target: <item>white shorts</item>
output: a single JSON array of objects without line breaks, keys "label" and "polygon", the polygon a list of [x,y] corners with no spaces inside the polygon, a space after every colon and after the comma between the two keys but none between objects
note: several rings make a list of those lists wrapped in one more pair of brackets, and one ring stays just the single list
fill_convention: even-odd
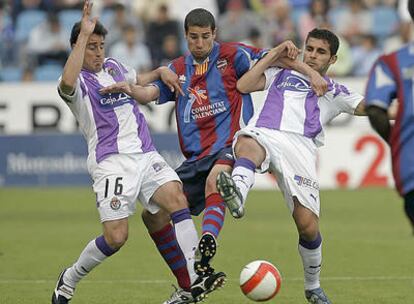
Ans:
[{"label": "white shorts", "polygon": [[180,181],[179,177],[158,152],[153,151],[151,152],[138,154],[114,154],[105,159],[91,169],[91,175],[94,182],[93,189],[96,195],[97,206],[100,216],[101,222],[120,219],[127,217],[135,213],[136,209],[136,202],[137,197],[145,209],[154,214],[160,210],[159,206],[150,200],[157,189],[164,184],[171,181]]},{"label": "white shorts", "polygon": [[263,128],[247,126],[236,133],[233,143],[233,149],[237,141],[238,136],[245,135],[254,138],[266,150],[266,158],[258,172],[261,173],[268,171],[275,175],[280,189],[283,193],[287,206],[293,213],[294,205],[292,197],[296,196],[300,203],[319,217],[320,210],[319,187],[316,170],[317,148],[312,139],[303,136],[298,134]]}]

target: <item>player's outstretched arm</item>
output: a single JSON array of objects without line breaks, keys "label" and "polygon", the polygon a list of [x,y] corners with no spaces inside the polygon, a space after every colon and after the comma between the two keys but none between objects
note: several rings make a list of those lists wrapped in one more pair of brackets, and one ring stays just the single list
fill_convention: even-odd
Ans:
[{"label": "player's outstretched arm", "polygon": [[161,79],[169,88],[172,92],[176,92],[176,94],[180,94],[184,96],[184,92],[182,90],[177,74],[167,67],[160,67],[155,70],[137,75],[137,84],[141,86],[145,86],[157,80]]},{"label": "player's outstretched arm", "polygon": [[[366,116],[368,115],[366,109],[365,100],[362,100],[355,109],[354,114],[356,116]],[[397,110],[394,105],[393,107],[388,108],[387,113],[388,120],[395,120],[397,115]]]},{"label": "player's outstretched arm", "polygon": [[237,88],[241,93],[245,94],[265,89],[266,80],[264,72],[268,68],[274,65],[277,60],[282,56],[290,56],[290,58],[296,58],[298,51],[295,45],[290,41],[286,41],[270,50],[266,56],[260,60],[247,72],[237,81]]},{"label": "player's outstretched arm", "polygon": [[81,70],[84,59],[85,49],[90,36],[93,32],[96,24],[97,18],[90,19],[92,4],[90,0],[85,0],[83,8],[83,13],[81,21],[81,29],[77,41],[72,50],[65,64],[63,72],[61,81],[59,85],[61,91],[65,94],[71,95],[73,92],[76,85],[76,82]]},{"label": "player's outstretched arm", "polygon": [[124,93],[130,96],[135,99],[138,103],[142,104],[146,104],[157,99],[159,96],[159,89],[157,86],[149,85],[144,87],[142,86],[130,84],[127,82],[119,82],[103,88],[98,91],[102,94],[115,93]]},{"label": "player's outstretched arm", "polygon": [[376,106],[371,105],[366,108],[366,111],[370,121],[371,125],[378,134],[387,142],[389,141],[391,130],[391,126],[389,121],[388,116],[387,110],[384,109]]}]

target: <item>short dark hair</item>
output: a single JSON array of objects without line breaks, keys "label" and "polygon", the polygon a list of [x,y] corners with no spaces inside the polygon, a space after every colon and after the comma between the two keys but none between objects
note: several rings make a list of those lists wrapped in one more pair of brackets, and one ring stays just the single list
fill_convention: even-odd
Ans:
[{"label": "short dark hair", "polygon": [[216,29],[214,16],[207,10],[202,8],[196,8],[191,11],[186,15],[184,23],[185,32],[187,33],[190,26],[206,27],[210,27],[213,32]]},{"label": "short dark hair", "polygon": [[409,0],[408,3],[408,10],[413,21],[414,21],[414,0]]},{"label": "short dark hair", "polygon": [[[70,45],[76,44],[78,37],[80,33],[81,26],[81,22],[76,22],[78,23],[75,23],[73,27],[72,27],[70,39]],[[97,20],[93,33],[94,34],[105,37],[108,32],[104,26],[98,21]]]},{"label": "short dark hair", "polygon": [[312,38],[319,39],[327,41],[329,45],[331,56],[332,56],[336,55],[339,48],[339,40],[337,36],[332,32],[326,29],[322,29],[314,28],[313,30],[308,33],[305,44],[309,40],[307,39]]}]

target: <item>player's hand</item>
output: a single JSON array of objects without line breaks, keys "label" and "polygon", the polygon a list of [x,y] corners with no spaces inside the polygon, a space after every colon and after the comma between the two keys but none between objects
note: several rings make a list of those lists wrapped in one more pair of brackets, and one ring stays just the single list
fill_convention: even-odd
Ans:
[{"label": "player's hand", "polygon": [[130,83],[123,81],[125,82],[119,82],[106,87],[100,89],[99,91],[101,94],[114,93],[124,93],[131,96],[132,92],[131,88],[129,84]]},{"label": "player's hand", "polygon": [[318,96],[322,96],[327,92],[328,88],[328,84],[326,80],[317,72],[316,71],[310,75],[310,80],[311,86],[313,90],[316,94]]},{"label": "player's hand", "polygon": [[287,57],[292,60],[296,60],[297,57],[300,53],[300,49],[297,48],[295,44],[291,41],[289,40],[287,40],[283,42],[273,49],[277,49],[278,53],[279,51],[280,53],[279,57]]},{"label": "player's hand", "polygon": [[166,67],[160,69],[160,77],[163,82],[167,85],[172,92],[175,92],[176,96],[180,93],[183,97],[185,95],[181,87],[181,85],[179,81],[178,75]]},{"label": "player's hand", "polygon": [[91,12],[93,4],[90,0],[85,0],[83,8],[80,33],[89,36],[93,33],[97,21],[97,17],[95,17],[91,19]]}]

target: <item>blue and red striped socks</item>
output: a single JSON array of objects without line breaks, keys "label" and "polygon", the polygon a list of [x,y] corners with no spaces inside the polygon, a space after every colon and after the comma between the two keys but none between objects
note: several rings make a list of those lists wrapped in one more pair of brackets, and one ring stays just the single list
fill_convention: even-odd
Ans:
[{"label": "blue and red striped socks", "polygon": [[186,263],[184,255],[180,249],[177,242],[173,226],[169,222],[165,227],[158,231],[154,233],[150,234],[157,247],[158,250],[173,273],[177,280],[179,286],[185,290],[189,290],[191,285],[189,275],[187,270]]},{"label": "blue and red striped socks", "polygon": [[225,212],[226,208],[223,200],[219,193],[213,193],[206,198],[206,206],[202,222],[202,236],[206,233],[210,233],[216,238],[217,238],[224,224]]}]

